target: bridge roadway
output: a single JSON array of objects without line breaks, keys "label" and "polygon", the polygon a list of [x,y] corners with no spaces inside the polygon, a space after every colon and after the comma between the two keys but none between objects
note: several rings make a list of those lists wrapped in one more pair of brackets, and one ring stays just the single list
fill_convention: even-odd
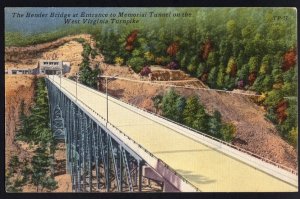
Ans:
[{"label": "bridge roadway", "polygon": [[[166,126],[150,118],[124,107],[121,102],[109,97],[108,107],[109,113],[108,121],[121,131],[127,135],[153,154],[157,157],[162,160],[201,191],[206,192],[294,192],[298,190],[298,183],[288,183],[249,165],[230,156],[225,154],[218,150],[205,144],[200,141],[184,135],[177,130]],[[106,98],[105,94],[99,93],[85,87],[85,86],[78,84],[77,89],[77,95],[78,99],[86,104],[105,119],[106,117]],[[50,80],[54,81],[57,86],[75,96],[76,94],[76,82],[63,78],[61,80],[56,76],[50,76]],[[288,175],[286,176],[292,176],[296,182],[298,176]]]}]

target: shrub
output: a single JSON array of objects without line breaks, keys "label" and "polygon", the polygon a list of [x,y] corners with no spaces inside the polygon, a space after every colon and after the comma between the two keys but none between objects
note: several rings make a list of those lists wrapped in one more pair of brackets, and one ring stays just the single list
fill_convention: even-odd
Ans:
[{"label": "shrub", "polygon": [[151,72],[151,70],[149,66],[145,66],[145,68],[144,66],[140,73],[142,76],[148,76]]},{"label": "shrub", "polygon": [[145,63],[145,60],[143,58],[139,57],[134,57],[130,59],[129,59],[126,64],[132,67],[133,70],[137,73],[139,73],[142,69]]},{"label": "shrub", "polygon": [[163,56],[155,58],[155,63],[159,65],[166,65],[170,60],[170,58],[168,57],[164,57]]},{"label": "shrub", "polygon": [[222,135],[222,139],[227,142],[231,142],[234,137],[235,131],[236,133],[236,128],[233,124],[229,123],[226,123],[222,125],[221,130]]},{"label": "shrub", "polygon": [[289,132],[288,137],[289,144],[290,142],[295,148],[297,145],[298,132],[298,128],[291,128],[293,129]]},{"label": "shrub", "polygon": [[175,70],[180,68],[180,66],[178,62],[179,61],[174,60],[176,61],[171,61],[166,67],[169,69]]},{"label": "shrub", "polygon": [[154,59],[154,55],[150,52],[148,51],[144,53],[144,58],[149,62],[153,61]]},{"label": "shrub", "polygon": [[85,39],[81,38],[75,38],[74,40],[82,44],[85,43]]},{"label": "shrub", "polygon": [[124,59],[120,57],[116,57],[114,60],[115,64],[120,66],[121,65],[124,63]]}]

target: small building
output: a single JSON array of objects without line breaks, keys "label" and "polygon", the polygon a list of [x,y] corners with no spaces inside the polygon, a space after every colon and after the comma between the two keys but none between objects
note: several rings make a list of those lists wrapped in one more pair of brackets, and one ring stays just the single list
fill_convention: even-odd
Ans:
[{"label": "small building", "polygon": [[41,60],[38,62],[37,73],[38,74],[56,75],[64,74],[70,72],[70,62],[67,62],[59,60]]},{"label": "small building", "polygon": [[17,68],[15,69],[7,69],[5,70],[5,74],[31,74],[36,75],[40,74],[53,75],[57,75],[64,74],[70,72],[70,62],[67,62],[59,60],[39,60],[38,63],[37,67],[32,69]]},{"label": "small building", "polygon": [[17,75],[22,74],[32,74],[34,69],[25,69],[19,68],[21,69],[17,68],[12,68],[14,69],[7,69],[5,70],[5,74],[13,75],[14,74],[19,74]]}]

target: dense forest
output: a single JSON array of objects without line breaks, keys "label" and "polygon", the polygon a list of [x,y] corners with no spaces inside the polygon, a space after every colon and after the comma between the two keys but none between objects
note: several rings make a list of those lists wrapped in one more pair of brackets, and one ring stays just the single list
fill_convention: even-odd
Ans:
[{"label": "dense forest", "polygon": [[97,47],[104,56],[107,63],[130,66],[137,73],[150,70],[147,66],[155,64],[172,69],[179,69],[201,80],[211,88],[224,89],[228,90],[237,89],[251,90],[263,95],[257,102],[266,108],[267,112],[266,117],[275,124],[282,137],[295,146],[297,138],[297,66],[296,25],[296,10],[289,8],[276,9],[268,8],[198,8],[164,8],[165,11],[191,12],[192,17],[179,19],[161,17],[156,19],[144,20],[137,24],[121,25],[83,26],[71,27],[51,33],[25,36],[16,35],[16,33],[6,33],[5,41],[7,45],[26,45],[53,39],[67,33],[73,34],[84,32],[92,34],[97,42]]}]

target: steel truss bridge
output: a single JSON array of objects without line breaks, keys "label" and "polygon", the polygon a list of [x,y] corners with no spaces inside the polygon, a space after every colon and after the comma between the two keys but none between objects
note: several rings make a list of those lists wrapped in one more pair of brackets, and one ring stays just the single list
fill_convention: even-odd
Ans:
[{"label": "steel truss bridge", "polygon": [[[190,192],[199,191],[233,192],[240,191],[298,191],[298,175],[286,169],[233,148],[227,144],[211,137],[205,136],[188,128],[146,112],[111,97],[106,98],[104,94],[68,79],[57,76],[47,76],[46,81],[49,99],[51,119],[51,127],[55,138],[66,142],[66,171],[71,175],[72,183],[72,191],[77,192],[110,192],[114,191],[139,192],[143,190],[142,179],[145,177],[160,183],[163,191],[171,192],[176,191]],[[110,118],[104,117],[107,110]]]},{"label": "steel truss bridge", "polygon": [[[95,190],[109,192],[114,188],[118,191],[141,191],[142,187],[142,169],[144,162],[134,151],[129,148],[109,130],[89,114],[85,110],[83,107],[75,103],[49,81],[47,81],[47,85],[49,96],[51,119],[51,125],[54,137],[59,140],[65,140],[67,148],[66,162],[66,170],[71,174],[72,180],[72,190],[76,192],[91,192]],[[113,188],[111,185],[115,183]]]}]

